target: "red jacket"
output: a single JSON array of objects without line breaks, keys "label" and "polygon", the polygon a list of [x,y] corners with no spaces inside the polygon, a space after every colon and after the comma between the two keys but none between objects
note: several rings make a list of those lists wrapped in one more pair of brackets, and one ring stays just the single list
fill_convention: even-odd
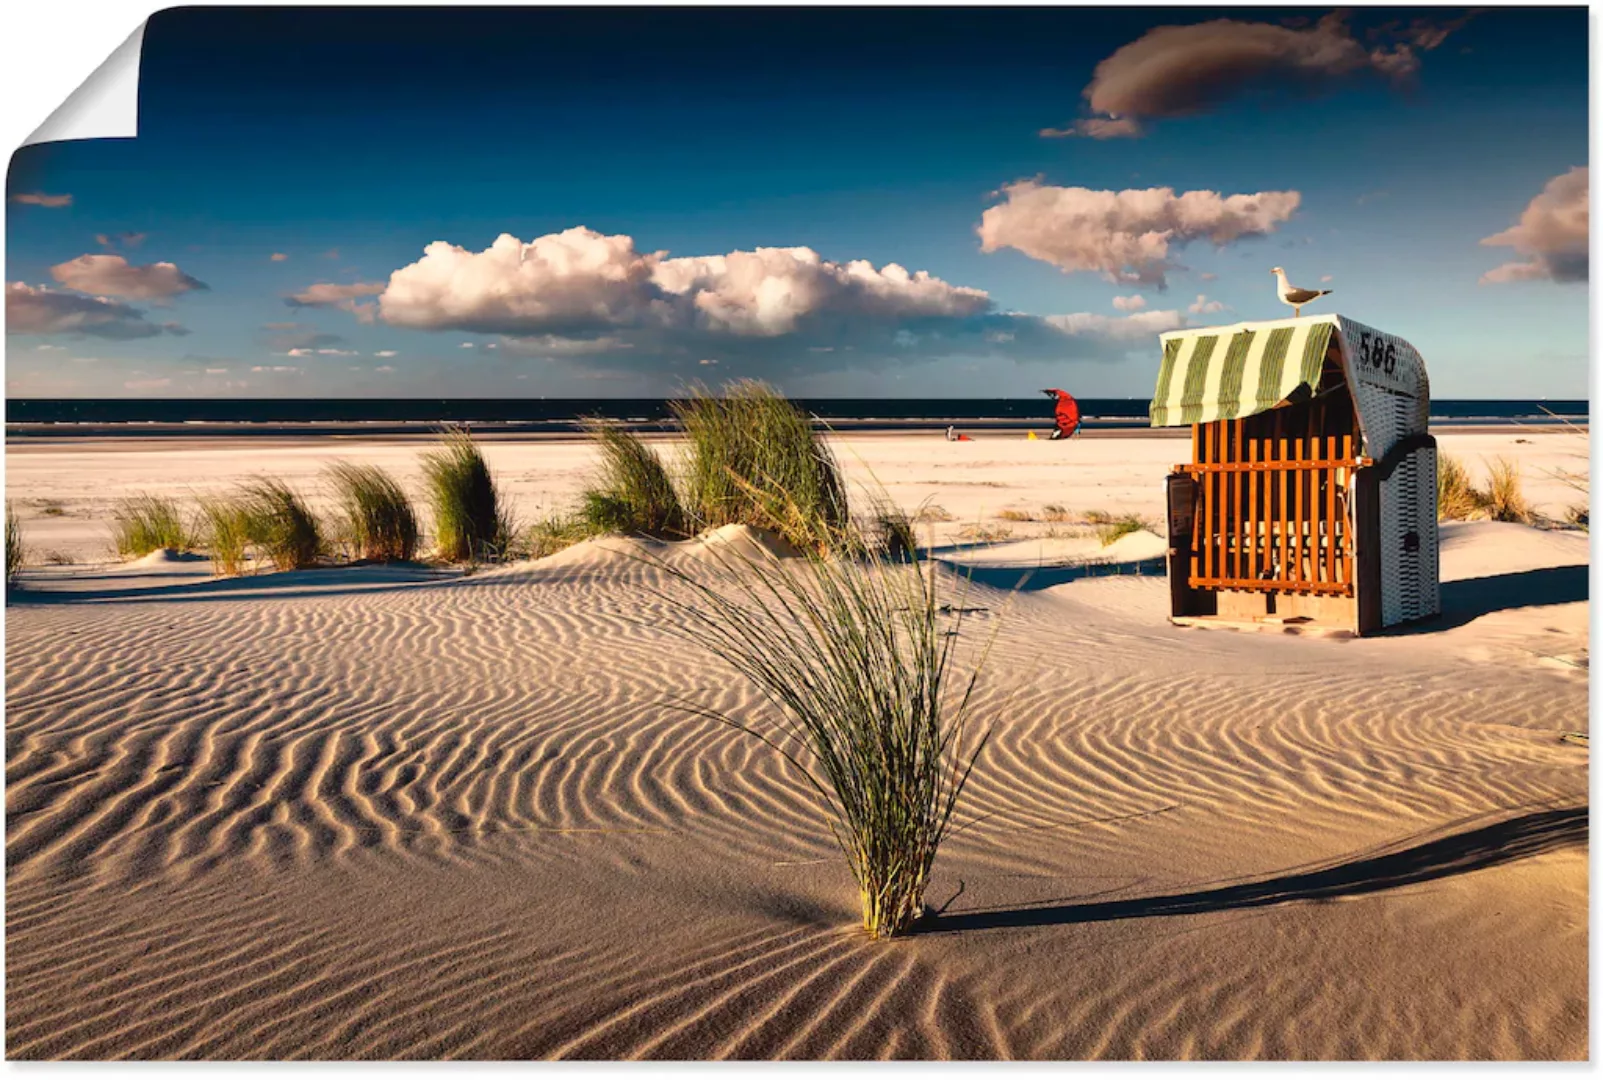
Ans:
[{"label": "red jacket", "polygon": [[1080,412],[1076,400],[1064,390],[1054,388],[1046,392],[1056,395],[1056,403],[1055,414],[1057,427],[1064,437],[1074,434],[1080,423]]}]

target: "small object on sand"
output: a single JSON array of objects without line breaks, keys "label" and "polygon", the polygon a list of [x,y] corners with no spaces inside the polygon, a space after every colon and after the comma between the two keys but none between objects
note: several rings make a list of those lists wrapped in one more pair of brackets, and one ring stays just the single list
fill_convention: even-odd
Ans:
[{"label": "small object on sand", "polygon": [[1589,747],[1589,737],[1588,733],[1580,732],[1565,732],[1561,734],[1561,741],[1577,745]]},{"label": "small object on sand", "polygon": [[1283,267],[1274,267],[1271,272],[1278,278],[1278,296],[1281,301],[1293,307],[1295,316],[1300,317],[1302,306],[1332,292],[1332,290],[1312,290],[1296,287],[1288,282]]}]

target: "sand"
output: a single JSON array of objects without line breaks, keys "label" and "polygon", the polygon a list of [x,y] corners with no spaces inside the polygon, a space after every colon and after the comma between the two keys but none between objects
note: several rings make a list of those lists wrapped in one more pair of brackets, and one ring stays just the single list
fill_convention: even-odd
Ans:
[{"label": "sand", "polygon": [[[1587,1054],[1587,767],[1587,674],[1587,535],[1481,521],[1443,529],[1444,619],[1428,628],[1357,641],[1185,629],[1166,623],[1166,583],[1145,570],[1156,538],[1137,532],[1107,552],[1070,523],[997,521],[1002,509],[1159,513],[1161,476],[1185,445],[1161,438],[955,444],[909,435],[844,439],[841,458],[911,507],[930,499],[954,519],[928,526],[945,565],[975,568],[968,638],[1000,634],[979,705],[995,726],[962,816],[979,818],[942,849],[928,900],[944,912],[916,936],[876,944],[856,930],[855,890],[799,776],[759,742],[674,707],[675,697],[760,716],[756,693],[663,626],[659,571],[610,543],[468,575],[422,567],[325,569],[213,582],[203,559],[92,565],[108,500],[130,491],[210,490],[261,469],[304,483],[331,454],[392,465],[409,480],[415,444],[323,440],[304,445],[103,441],[8,447],[9,487],[32,546],[79,562],[35,568],[7,611],[7,1054],[14,1058],[1585,1058]],[[589,452],[580,444],[491,444],[488,454],[528,517],[559,507],[582,479]],[[1586,447],[1573,435],[1445,435],[1456,456],[1518,455],[1539,508],[1555,516],[1580,497],[1542,474]],[[1014,531],[988,545],[959,540],[973,526]]]}]

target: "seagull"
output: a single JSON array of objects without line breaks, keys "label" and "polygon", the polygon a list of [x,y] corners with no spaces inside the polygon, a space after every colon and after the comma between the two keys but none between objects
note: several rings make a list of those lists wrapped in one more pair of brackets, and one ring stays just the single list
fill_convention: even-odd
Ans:
[{"label": "seagull", "polygon": [[1282,302],[1293,307],[1296,318],[1300,316],[1302,306],[1330,293],[1333,290],[1310,290],[1290,285],[1282,267],[1275,267],[1271,271],[1278,279],[1278,296]]}]

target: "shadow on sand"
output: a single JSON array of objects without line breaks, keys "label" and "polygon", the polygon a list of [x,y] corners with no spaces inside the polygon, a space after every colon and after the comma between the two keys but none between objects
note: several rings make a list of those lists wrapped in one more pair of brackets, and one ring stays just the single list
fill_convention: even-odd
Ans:
[{"label": "shadow on sand", "polygon": [[359,564],[218,578],[170,570],[140,570],[68,576],[42,582],[24,579],[21,587],[6,590],[7,605],[46,605],[156,601],[194,602],[236,599],[245,597],[282,599],[337,596],[352,593],[376,593],[462,579],[462,572],[415,563]]},{"label": "shadow on sand", "polygon": [[1260,881],[1174,895],[1095,903],[1066,904],[942,915],[914,926],[917,934],[1085,923],[1126,919],[1191,915],[1260,907],[1296,901],[1325,901],[1396,888],[1497,866],[1532,856],[1588,844],[1588,807],[1533,812],[1487,826],[1396,849],[1384,850],[1322,868]]},{"label": "shadow on sand", "polygon": [[1161,558],[1133,561],[1055,566],[966,564],[942,557],[934,551],[932,556],[954,573],[970,579],[976,584],[1005,591],[1034,591],[1088,578],[1122,576],[1165,577],[1167,560]]},{"label": "shadow on sand", "polygon": [[1589,597],[1589,566],[1571,565],[1443,582],[1441,586],[1442,611],[1439,616],[1419,623],[1402,626],[1385,632],[1399,634],[1435,632],[1462,626],[1482,616],[1504,610],[1587,601]]}]

